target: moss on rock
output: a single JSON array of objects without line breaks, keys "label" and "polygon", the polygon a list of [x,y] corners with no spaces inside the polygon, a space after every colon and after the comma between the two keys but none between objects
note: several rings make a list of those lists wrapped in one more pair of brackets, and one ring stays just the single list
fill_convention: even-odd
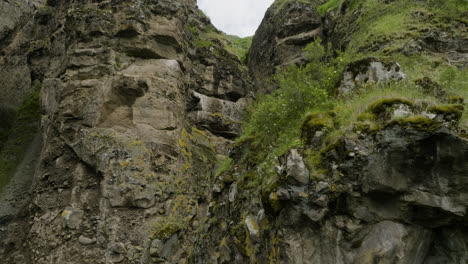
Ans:
[{"label": "moss on rock", "polygon": [[464,106],[460,104],[448,104],[446,105],[441,105],[433,106],[428,109],[428,111],[439,115],[443,115],[445,117],[452,116],[452,119],[459,120],[463,114],[464,108]]},{"label": "moss on rock", "polygon": [[334,125],[333,114],[332,112],[321,112],[317,113],[308,114],[301,125],[302,137],[306,142],[308,144],[310,144],[312,139],[318,131],[325,131],[333,129]]},{"label": "moss on rock", "polygon": [[168,239],[173,235],[187,227],[187,223],[184,222],[184,221],[172,216],[169,216],[155,223],[154,224],[150,229],[151,233],[151,239],[158,239],[163,241]]},{"label": "moss on rock", "polygon": [[402,126],[406,128],[413,128],[420,131],[425,131],[432,132],[440,128],[442,124],[438,121],[434,120],[422,115],[418,115],[414,116],[398,120],[392,123],[397,123]]},{"label": "moss on rock", "polygon": [[390,107],[397,104],[404,104],[413,108],[414,104],[412,101],[402,98],[385,98],[376,101],[368,107],[368,111],[374,114],[378,115],[384,112]]}]

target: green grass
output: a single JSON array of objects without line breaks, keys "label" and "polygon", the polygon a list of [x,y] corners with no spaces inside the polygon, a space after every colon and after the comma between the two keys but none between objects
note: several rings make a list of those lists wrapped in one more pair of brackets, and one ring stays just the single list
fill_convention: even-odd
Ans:
[{"label": "green grass", "polygon": [[232,163],[232,159],[228,157],[223,156],[222,159],[219,160],[217,165],[216,168],[214,176],[217,177],[221,175],[225,172],[227,172],[231,167]]},{"label": "green grass", "polygon": [[370,106],[382,100],[401,99],[411,102],[422,100],[433,103],[437,103],[437,99],[430,95],[425,95],[417,88],[415,84],[409,81],[404,82],[381,84],[376,84],[368,86],[365,90],[351,98],[349,98],[338,100],[333,110],[336,114],[335,121],[339,124],[339,128],[330,134],[328,140],[330,144],[339,137],[345,134],[348,130],[352,128],[352,125],[362,119],[362,114],[368,111]]},{"label": "green grass", "polygon": [[234,54],[240,59],[242,63],[246,64],[248,55],[248,52],[252,43],[252,41],[253,37],[249,37],[241,38],[237,36],[231,35],[225,35],[224,37],[227,41],[225,42],[225,46],[228,51]]},{"label": "green grass", "polygon": [[468,0],[427,0],[429,8],[435,13],[440,16],[446,18],[453,18],[458,19],[465,22],[468,22],[467,14],[468,10]]},{"label": "green grass", "polygon": [[[379,0],[355,0],[351,2],[344,19],[352,17],[354,12],[359,11],[360,15],[357,20],[357,27],[358,31],[354,33],[348,48],[360,52],[383,52],[387,53],[395,52],[399,52],[404,45],[418,39],[421,35],[431,31],[443,31],[453,35],[463,34],[463,31],[456,29],[463,27],[463,23],[467,23],[468,11],[468,0],[453,0],[445,1],[441,0],[423,1],[396,0],[386,4]],[[324,8],[329,5],[336,6],[336,1],[332,0],[319,7]]]},{"label": "green grass", "polygon": [[154,223],[151,228],[150,231],[151,232],[150,237],[152,239],[158,239],[164,241],[168,240],[171,236],[184,229],[187,227],[187,223],[184,221],[180,219],[173,216],[169,216],[159,221]]},{"label": "green grass", "polygon": [[249,189],[259,185],[266,186],[271,183],[271,179],[275,177],[276,158],[286,153],[289,149],[302,146],[301,135],[301,128],[304,117],[309,111],[329,109],[331,104],[329,96],[340,75],[343,66],[341,58],[332,59],[328,49],[321,46],[321,40],[319,39],[306,47],[306,53],[312,62],[303,66],[297,66],[293,65],[280,70],[274,79],[278,84],[279,88],[271,94],[259,95],[259,99],[249,108],[246,120],[243,124],[243,133],[236,143],[243,148],[243,156],[242,161],[261,169],[250,175],[256,175],[244,181]]},{"label": "green grass", "polygon": [[338,9],[340,5],[345,1],[343,0],[329,0],[323,4],[318,6],[317,11],[318,9],[319,14],[323,16],[325,13]]},{"label": "green grass", "polygon": [[[309,135],[300,130],[306,129],[326,128],[326,135],[319,149],[309,149],[305,151],[313,177],[319,178],[327,170],[320,167],[323,153],[333,148],[343,136],[357,136],[356,132],[373,133],[378,131],[393,122],[416,129],[429,130],[437,129],[441,123],[429,121],[418,115],[397,120],[383,120],[379,113],[374,113],[369,109],[388,103],[401,101],[411,106],[425,104],[434,111],[455,111],[458,117],[464,108],[460,121],[460,128],[468,130],[468,107],[454,106],[462,100],[468,101],[468,69],[460,69],[452,65],[438,54],[425,51],[406,56],[402,51],[404,46],[415,42],[427,32],[447,32],[450,36],[459,37],[463,32],[459,29],[466,21],[468,4],[466,0],[435,0],[421,1],[395,0],[386,4],[379,0],[351,0],[345,15],[339,14],[341,21],[355,22],[357,31],[351,33],[351,41],[343,53],[338,52],[338,56],[333,64],[329,56],[324,56],[324,51],[331,53],[329,48],[315,46],[306,51],[313,62],[305,67],[294,67],[280,71],[274,80],[280,88],[271,94],[263,95],[250,107],[243,128],[243,133],[237,142],[237,146],[242,148],[243,156],[239,163],[249,168],[240,181],[244,188],[260,188],[265,190],[279,180],[274,168],[278,162],[277,158],[286,153],[291,148],[310,147],[302,140]],[[341,99],[331,97],[337,84],[336,78],[341,76],[342,64],[363,58],[374,56],[399,63],[407,76],[406,81],[374,84],[364,87],[355,95]],[[440,84],[446,95],[458,102],[447,104],[447,98],[425,93],[414,81],[426,76]],[[338,9],[343,1],[339,0],[321,1],[318,9],[321,14]],[[276,0],[276,10],[282,9],[289,0]],[[317,85],[317,76],[328,76]],[[335,63],[337,59],[342,59],[342,63]],[[355,14],[360,14],[355,21]],[[337,76],[330,74],[336,71]]]},{"label": "green grass", "polygon": [[211,25],[208,26],[202,29],[198,29],[195,25],[187,25],[186,27],[188,32],[193,36],[194,40],[195,47],[200,48],[214,48],[217,53],[219,49],[223,49],[232,54],[236,56],[241,62],[245,63],[246,61],[247,55],[251,45],[253,37],[247,37],[243,38],[236,36],[232,35],[228,35],[224,33],[217,30]]}]

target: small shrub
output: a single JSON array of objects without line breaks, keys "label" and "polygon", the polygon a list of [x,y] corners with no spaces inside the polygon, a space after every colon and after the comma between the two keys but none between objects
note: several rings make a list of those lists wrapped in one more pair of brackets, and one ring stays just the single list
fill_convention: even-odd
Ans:
[{"label": "small shrub", "polygon": [[187,224],[182,220],[176,218],[172,216],[169,216],[155,223],[154,224],[151,229],[151,239],[158,239],[163,241],[168,240],[171,236],[184,229],[187,227]]},{"label": "small shrub", "polygon": [[325,3],[321,5],[319,5],[317,9],[320,15],[324,15],[327,12],[338,9],[339,7],[343,2],[343,0],[330,0]]},{"label": "small shrub", "polygon": [[215,177],[217,177],[221,175],[225,172],[229,170],[231,167],[232,163],[232,159],[228,157],[224,157],[217,165],[217,167],[215,171]]},{"label": "small shrub", "polygon": [[276,174],[274,167],[277,163],[274,157],[279,157],[292,148],[302,147],[303,143],[301,139],[301,129],[305,115],[310,112],[317,112],[323,110],[331,109],[333,104],[329,99],[329,94],[333,92],[343,68],[343,61],[340,57],[334,58],[330,51],[330,47],[321,46],[321,40],[317,39],[305,48],[305,52],[310,63],[303,65],[291,65],[279,70],[277,74],[273,77],[273,81],[277,83],[279,88],[270,94],[260,95],[258,99],[249,109],[246,121],[243,125],[243,134],[237,144],[245,147],[243,160],[249,164],[258,165],[259,170],[255,174],[255,179],[248,180],[253,184],[266,185]]}]

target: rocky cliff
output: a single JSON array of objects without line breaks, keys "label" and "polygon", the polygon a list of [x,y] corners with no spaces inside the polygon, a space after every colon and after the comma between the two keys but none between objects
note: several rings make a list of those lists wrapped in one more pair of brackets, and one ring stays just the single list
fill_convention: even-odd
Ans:
[{"label": "rocky cliff", "polygon": [[[357,0],[331,1],[277,0],[268,11],[253,40],[245,66],[230,37],[217,30],[197,7],[195,0],[81,1],[25,1],[0,1],[0,75],[2,79],[0,146],[0,259],[5,263],[368,263],[466,263],[468,256],[468,168],[467,111],[464,104],[467,95],[466,5],[461,1],[391,1]],[[332,66],[314,68],[330,78],[326,105],[310,102],[293,116],[282,117],[275,106],[268,110],[272,115],[257,114],[263,102],[281,102],[285,83],[274,77],[290,64],[299,67],[315,64]],[[295,95],[284,108],[291,108],[302,99]],[[283,125],[272,132],[263,128],[277,123]],[[268,125],[257,127],[258,115]],[[314,60],[314,54],[329,54]]]},{"label": "rocky cliff", "polygon": [[[20,8],[14,3],[2,2],[2,11],[13,17],[5,19],[6,31],[2,40],[5,62],[1,69],[6,71],[2,100],[12,103],[10,112],[21,111],[21,98],[28,100],[28,92],[40,89],[41,127],[34,127],[41,136],[36,140],[25,139],[18,147],[25,150],[14,151],[6,148],[10,145],[17,145],[13,136],[7,137],[3,157],[11,168],[3,177],[13,178],[3,191],[0,218],[2,222],[1,254],[5,263],[98,263],[125,262],[151,263],[153,258],[165,258],[168,262],[182,261],[189,256],[191,245],[189,234],[205,221],[212,182],[212,170],[218,156],[225,154],[228,140],[239,134],[241,113],[249,101],[251,87],[246,69],[235,55],[227,51],[222,41],[223,36],[196,7],[194,1],[49,1],[40,5],[27,2]],[[21,128],[18,116],[13,113],[12,130]],[[157,248],[156,240],[165,242],[169,238],[171,242]],[[188,234],[178,238],[174,233]],[[202,40],[209,43],[198,44]]]}]

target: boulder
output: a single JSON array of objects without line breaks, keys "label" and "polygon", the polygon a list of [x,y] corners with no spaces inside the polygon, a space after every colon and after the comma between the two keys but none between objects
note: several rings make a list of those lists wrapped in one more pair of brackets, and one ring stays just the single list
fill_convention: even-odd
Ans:
[{"label": "boulder", "polygon": [[293,185],[299,185],[299,186],[308,184],[309,182],[309,176],[310,178],[309,172],[304,163],[303,158],[296,149],[292,149],[289,154],[287,158],[286,170],[287,178],[288,183],[289,183]]},{"label": "boulder", "polygon": [[341,83],[338,89],[339,95],[344,96],[353,93],[360,87],[366,84],[393,81],[399,81],[406,78],[406,74],[402,70],[400,65],[394,61],[387,61],[374,57],[369,57],[353,62],[347,65],[344,71]]}]

